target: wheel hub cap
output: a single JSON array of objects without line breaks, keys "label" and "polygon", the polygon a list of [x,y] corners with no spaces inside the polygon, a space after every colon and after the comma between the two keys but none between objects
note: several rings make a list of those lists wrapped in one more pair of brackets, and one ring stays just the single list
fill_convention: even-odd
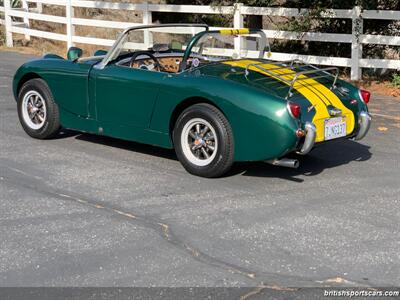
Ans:
[{"label": "wheel hub cap", "polygon": [[35,130],[40,129],[44,125],[46,117],[46,105],[44,100],[40,94],[37,91],[33,90],[27,92],[24,96],[22,103],[22,115],[25,123],[31,128]]},{"label": "wheel hub cap", "polygon": [[203,119],[196,118],[187,122],[182,130],[181,141],[182,150],[189,161],[196,165],[201,166],[205,166],[212,162],[216,155],[217,149],[217,139],[215,130],[209,122]]}]

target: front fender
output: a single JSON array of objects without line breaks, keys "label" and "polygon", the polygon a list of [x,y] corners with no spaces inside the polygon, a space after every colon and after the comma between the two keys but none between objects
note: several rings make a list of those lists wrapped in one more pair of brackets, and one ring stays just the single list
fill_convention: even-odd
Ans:
[{"label": "front fender", "polygon": [[32,74],[29,65],[29,63],[25,63],[17,69],[16,73],[14,74],[12,86],[14,98],[16,101],[18,97],[18,90],[20,86],[21,81],[25,76],[29,76],[29,74]]}]

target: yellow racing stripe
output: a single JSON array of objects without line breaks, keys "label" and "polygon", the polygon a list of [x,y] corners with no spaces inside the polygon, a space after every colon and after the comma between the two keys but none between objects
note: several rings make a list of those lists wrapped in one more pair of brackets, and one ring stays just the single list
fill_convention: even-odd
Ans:
[{"label": "yellow racing stripe", "polygon": [[[331,118],[326,105],[332,104],[331,105],[342,110],[342,116],[345,117],[346,123],[346,135],[350,134],[354,129],[355,121],[353,112],[347,108],[335,94],[327,87],[315,80],[304,75],[301,75],[297,78],[302,79],[295,82],[292,88],[304,96],[314,107],[316,112],[312,120],[317,129],[316,142],[320,142],[324,140],[325,136],[325,119]],[[243,59],[245,60],[229,61],[223,63],[225,64],[245,68],[274,78],[286,84],[288,84],[283,80],[291,81],[297,73],[289,68],[280,68],[276,65],[266,63],[261,65],[259,61]],[[255,66],[251,66],[252,64],[256,64],[272,73],[272,75]]]}]

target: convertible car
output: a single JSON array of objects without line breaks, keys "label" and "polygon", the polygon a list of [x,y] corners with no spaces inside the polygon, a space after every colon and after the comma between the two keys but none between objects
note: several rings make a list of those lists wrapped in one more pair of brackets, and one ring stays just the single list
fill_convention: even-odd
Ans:
[{"label": "convertible car", "polygon": [[54,54],[47,54],[43,58],[25,63],[16,72],[13,83],[13,90],[17,103],[19,118],[23,128],[30,137],[42,139],[52,138],[61,127],[96,134],[109,136],[167,148],[174,148],[178,158],[186,170],[193,174],[206,177],[216,177],[225,174],[235,161],[266,161],[272,164],[296,168],[299,164],[298,160],[284,157],[291,153],[308,154],[316,145],[342,138],[360,140],[367,134],[371,120],[367,106],[371,94],[338,78],[338,69],[334,67],[319,68],[298,60],[284,61],[272,61],[269,42],[262,30],[252,29],[237,29],[211,30],[205,25],[181,24],[170,24],[134,27],[124,30],[109,51],[99,49],[90,57],[82,57],[82,50],[75,47],[69,48],[66,59]]}]

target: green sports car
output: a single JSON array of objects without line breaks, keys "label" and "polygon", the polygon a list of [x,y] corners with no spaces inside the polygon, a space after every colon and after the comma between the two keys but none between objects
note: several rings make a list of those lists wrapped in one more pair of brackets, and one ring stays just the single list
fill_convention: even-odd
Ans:
[{"label": "green sports car", "polygon": [[27,62],[18,69],[14,77],[13,90],[17,103],[20,122],[27,134],[35,138],[44,139],[54,136],[61,127],[169,148],[174,148],[178,158],[187,171],[193,174],[206,177],[216,177],[225,174],[235,161],[267,161],[275,165],[294,167],[299,165],[298,160],[283,158],[288,154],[294,152],[305,155],[317,144],[340,138],[362,139],[368,131],[371,119],[367,109],[370,93],[360,89],[338,78],[338,69],[334,67],[320,68],[296,60],[280,62],[271,60],[270,45],[263,31],[255,29],[235,29],[211,30],[205,25],[172,24],[134,27],[124,30],[109,51],[97,50],[92,57],[82,57],[82,49],[70,47],[66,59],[54,54],[47,54],[43,58]]}]

